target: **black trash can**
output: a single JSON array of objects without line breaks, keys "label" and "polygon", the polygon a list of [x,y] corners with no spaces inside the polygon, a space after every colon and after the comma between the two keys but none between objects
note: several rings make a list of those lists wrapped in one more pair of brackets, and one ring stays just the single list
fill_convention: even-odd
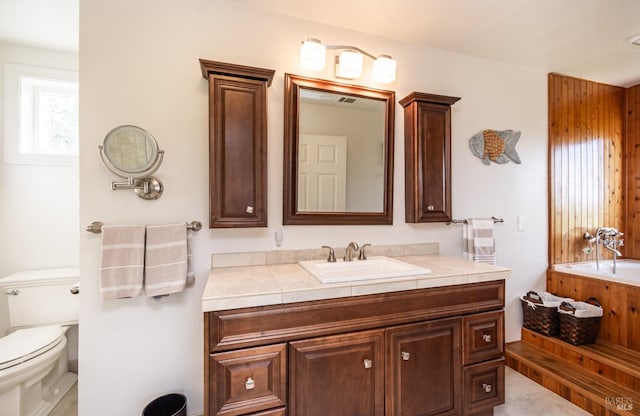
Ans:
[{"label": "black trash can", "polygon": [[142,416],[187,416],[186,396],[182,394],[173,393],[171,394],[164,395],[155,399],[146,406],[143,411]]}]

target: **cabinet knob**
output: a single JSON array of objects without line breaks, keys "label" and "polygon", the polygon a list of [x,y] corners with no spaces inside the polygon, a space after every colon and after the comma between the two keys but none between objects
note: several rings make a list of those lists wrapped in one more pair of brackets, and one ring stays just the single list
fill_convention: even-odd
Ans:
[{"label": "cabinet knob", "polygon": [[435,209],[433,205],[428,205],[427,208],[428,211],[434,211],[434,209]]},{"label": "cabinet knob", "polygon": [[17,289],[10,289],[12,290],[7,290],[6,293],[7,295],[16,296],[20,294],[20,291]]},{"label": "cabinet knob", "polygon": [[364,359],[364,367],[365,369],[369,369],[372,368],[373,364],[372,360],[368,359]]},{"label": "cabinet knob", "polygon": [[487,343],[491,343],[492,341],[492,335],[490,334],[484,334],[482,337],[483,340]]},{"label": "cabinet knob", "polygon": [[79,293],[80,289],[79,290],[79,285],[73,285],[69,290],[71,294],[75,295]]},{"label": "cabinet knob", "polygon": [[246,213],[249,214],[253,214],[254,212],[254,207],[249,205],[248,205],[245,210]]},{"label": "cabinet knob", "polygon": [[410,353],[408,352],[401,352],[401,357],[403,361],[409,361],[410,357]]},{"label": "cabinet knob", "polygon": [[252,377],[248,377],[245,382],[245,389],[247,390],[251,390],[255,388],[255,383]]},{"label": "cabinet knob", "polygon": [[492,390],[492,386],[489,384],[483,383],[482,386],[483,390],[487,393],[490,393]]}]

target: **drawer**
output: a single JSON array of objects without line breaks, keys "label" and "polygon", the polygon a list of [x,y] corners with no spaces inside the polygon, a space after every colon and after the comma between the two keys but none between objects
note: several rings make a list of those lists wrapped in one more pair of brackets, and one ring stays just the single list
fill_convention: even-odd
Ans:
[{"label": "drawer", "polygon": [[257,413],[254,413],[247,416],[286,416],[286,409],[284,408],[277,408],[279,409],[275,409]]},{"label": "drawer", "polygon": [[274,409],[286,405],[286,343],[267,346],[214,354],[210,355],[209,366],[211,380],[209,384],[210,414],[215,415],[238,415],[261,411],[273,408],[274,412],[258,413],[262,415],[284,415],[284,409]]},{"label": "drawer", "polygon": [[463,380],[464,414],[468,415],[488,410],[497,405],[504,403],[504,358],[477,364],[465,367],[463,371]]},{"label": "drawer", "polygon": [[493,311],[495,312],[480,313],[463,317],[463,364],[467,365],[502,357],[504,352],[504,311]]}]

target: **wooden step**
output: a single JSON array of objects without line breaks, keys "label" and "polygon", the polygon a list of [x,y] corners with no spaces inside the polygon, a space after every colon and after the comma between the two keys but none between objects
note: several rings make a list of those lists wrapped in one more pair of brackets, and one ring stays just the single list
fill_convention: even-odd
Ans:
[{"label": "wooden step", "polygon": [[575,346],[554,337],[548,337],[530,330],[522,328],[522,342],[533,345],[593,372],[603,376],[635,391],[640,391],[640,352],[606,341],[598,339],[594,344]]},{"label": "wooden step", "polygon": [[640,392],[596,373],[584,367],[538,347],[521,341],[506,344],[505,356],[507,365],[571,402],[594,415],[609,416],[640,416]]}]

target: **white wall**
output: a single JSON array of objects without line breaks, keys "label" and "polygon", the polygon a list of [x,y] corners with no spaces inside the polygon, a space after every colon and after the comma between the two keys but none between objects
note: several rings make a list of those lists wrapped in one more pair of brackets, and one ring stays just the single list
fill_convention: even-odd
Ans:
[{"label": "white wall", "polygon": [[[198,58],[276,69],[276,74],[269,92],[269,228],[258,229],[204,230],[194,234],[196,287],[157,302],[143,298],[102,301],[98,293],[99,236],[84,233],[80,235],[82,285],[80,339],[80,415],[138,415],[146,403],[157,395],[172,391],[186,392],[191,414],[203,409],[202,317],[199,300],[208,274],[212,252],[275,250],[274,231],[284,229],[283,249],[318,247],[322,244],[341,246],[352,240],[377,244],[439,242],[443,254],[460,256],[461,226],[438,224],[408,224],[404,223],[403,165],[403,119],[400,105],[396,106],[395,134],[394,226],[282,226],[283,82],[284,72],[333,79],[330,69],[318,75],[299,68],[299,42],[311,36],[333,44],[354,44],[370,52],[391,54],[398,62],[398,79],[394,84],[381,86],[362,78],[360,84],[395,90],[398,100],[414,90],[463,97],[453,108],[453,211],[455,218],[498,216],[506,221],[497,225],[498,264],[513,268],[513,276],[507,283],[507,340],[519,339],[520,315],[517,296],[529,288],[544,288],[547,244],[546,137],[546,77],[543,73],[416,45],[397,42],[328,26],[255,12],[222,0],[149,1],[84,1],[80,12],[81,176],[81,225],[97,220],[109,223],[162,223],[198,219],[206,223],[208,215],[208,118],[207,81],[201,77]],[[157,173],[167,188],[158,201],[143,201],[128,191],[109,191],[111,176],[97,158],[96,147],[113,126],[130,123],[149,129],[166,152],[165,162]],[[485,166],[471,154],[466,141],[475,133],[486,128],[522,130],[522,137],[517,148],[523,163]],[[526,216],[527,231],[516,232],[516,216]]]},{"label": "white wall", "polygon": [[[7,164],[4,160],[4,143],[6,139],[4,129],[4,63],[14,63],[55,68],[78,70],[78,54],[50,50],[0,42],[0,231],[0,278],[19,271],[42,268],[73,267],[78,266],[79,246],[78,235],[79,195],[78,166],[46,166]],[[4,333],[8,326],[8,314],[6,296],[0,296],[0,334]]]}]

